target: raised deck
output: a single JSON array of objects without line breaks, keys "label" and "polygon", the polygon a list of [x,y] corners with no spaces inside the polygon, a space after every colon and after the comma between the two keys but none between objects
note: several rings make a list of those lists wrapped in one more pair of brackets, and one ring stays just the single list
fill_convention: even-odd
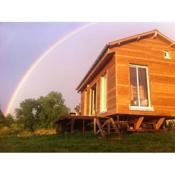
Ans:
[{"label": "raised deck", "polygon": [[70,115],[69,116],[65,116],[57,120],[55,123],[57,127],[57,132],[60,133],[68,132],[73,133],[77,131],[85,133],[85,131],[94,131],[95,136],[96,135],[100,135],[103,137],[110,136],[112,133],[120,137],[120,134],[122,130],[124,130],[128,132],[154,132],[163,130],[165,125],[166,120],[168,120],[175,119],[175,117],[170,117],[150,116],[128,116],[124,115],[112,116],[108,116],[102,117],[94,116],[72,115],[74,116]]}]

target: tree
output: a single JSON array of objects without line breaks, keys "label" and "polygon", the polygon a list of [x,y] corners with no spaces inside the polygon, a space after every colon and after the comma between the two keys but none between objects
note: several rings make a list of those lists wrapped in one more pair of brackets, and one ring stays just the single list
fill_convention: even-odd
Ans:
[{"label": "tree", "polygon": [[11,127],[14,122],[15,124],[14,116],[13,116],[10,114],[8,114],[5,118],[5,125],[9,127]]},{"label": "tree", "polygon": [[22,127],[24,129],[31,130],[29,131],[34,131],[37,120],[37,113],[39,108],[39,104],[38,104],[37,100],[33,99],[28,99],[24,100],[24,101],[20,103],[20,108],[15,109],[16,115],[18,126]]},{"label": "tree", "polygon": [[43,128],[49,128],[53,127],[53,124],[56,119],[61,116],[64,115],[68,114],[69,110],[64,103],[64,100],[61,93],[55,92],[50,92],[47,96],[43,97],[43,96],[35,100],[36,99],[27,99],[23,101],[20,105],[20,107],[16,109],[16,115],[18,126],[28,130],[33,131],[36,129]]},{"label": "tree", "polygon": [[1,126],[4,125],[5,118],[3,113],[0,108],[0,124]]},{"label": "tree", "polygon": [[48,95],[44,97],[40,97],[38,100],[38,102],[40,105],[40,111],[38,115],[39,121],[40,128],[41,127],[45,128],[49,128],[53,127],[53,124],[55,120],[59,117],[64,116],[62,115],[67,115],[69,112],[69,108],[64,104],[64,100],[62,94],[57,92],[53,92],[53,91],[48,94]]}]

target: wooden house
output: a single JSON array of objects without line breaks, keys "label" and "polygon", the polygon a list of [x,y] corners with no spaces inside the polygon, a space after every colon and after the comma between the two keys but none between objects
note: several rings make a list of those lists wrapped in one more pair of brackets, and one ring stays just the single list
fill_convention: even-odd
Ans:
[{"label": "wooden house", "polygon": [[157,129],[161,127],[165,120],[175,116],[175,46],[175,42],[157,30],[153,30],[145,33],[139,34],[115,41],[108,43],[101,52],[97,59],[76,89],[81,95],[80,110],[81,108],[81,115],[88,116],[117,116],[121,119],[129,120],[132,119],[137,120],[135,127],[135,129],[139,129],[143,121],[156,119],[155,126]]},{"label": "wooden house", "polygon": [[175,42],[157,30],[152,31],[136,35],[108,43],[104,48],[77,88],[77,90],[81,95],[80,109],[81,111],[79,116],[66,116],[56,121],[58,132],[73,132],[76,130],[83,131],[83,134],[87,130],[94,130],[94,134],[99,134],[103,137],[111,135],[111,132],[117,133],[120,137],[122,126],[124,123],[127,131],[134,131],[138,132],[149,131],[156,131],[164,128],[165,121],[171,119],[175,119]]}]

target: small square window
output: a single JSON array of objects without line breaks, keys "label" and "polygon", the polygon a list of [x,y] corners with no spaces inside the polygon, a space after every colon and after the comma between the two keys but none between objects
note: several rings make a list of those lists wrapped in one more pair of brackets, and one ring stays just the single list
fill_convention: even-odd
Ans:
[{"label": "small square window", "polygon": [[171,55],[170,52],[165,50],[164,53],[164,58],[167,59],[171,59]]}]

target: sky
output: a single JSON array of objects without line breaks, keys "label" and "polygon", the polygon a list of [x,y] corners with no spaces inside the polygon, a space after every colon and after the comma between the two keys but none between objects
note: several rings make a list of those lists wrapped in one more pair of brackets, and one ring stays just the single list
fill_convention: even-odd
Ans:
[{"label": "sky", "polygon": [[0,84],[1,82],[0,90],[0,105],[3,111],[5,111],[6,107],[13,92],[20,81],[22,77],[29,68],[41,53],[43,52],[52,44],[68,33],[83,25],[85,23],[31,23],[0,23]]},{"label": "sky", "polygon": [[67,23],[69,22],[63,23],[31,23],[25,22],[27,23],[0,23],[0,104],[3,111],[13,113],[15,108],[19,107],[19,103],[26,98],[37,98],[41,96],[46,95],[51,91],[57,91],[62,93],[65,100],[66,105],[72,109],[79,103],[79,95],[75,89],[95,60],[105,45],[106,43],[132,35],[152,30],[157,29],[175,41],[175,23],[137,23],[131,22],[119,23],[115,22],[111,23]]}]

